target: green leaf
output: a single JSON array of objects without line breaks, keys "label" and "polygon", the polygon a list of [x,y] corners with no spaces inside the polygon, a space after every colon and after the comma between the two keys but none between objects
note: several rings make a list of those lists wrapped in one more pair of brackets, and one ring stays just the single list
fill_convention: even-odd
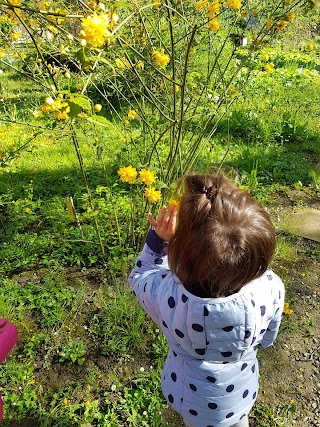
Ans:
[{"label": "green leaf", "polygon": [[88,121],[101,126],[106,127],[108,128],[113,127],[112,123],[104,117],[102,116],[97,115],[87,116],[86,118]]},{"label": "green leaf", "polygon": [[91,104],[90,99],[83,95],[77,94],[78,95],[73,95],[70,97],[70,101],[78,105],[85,110],[91,110]]}]

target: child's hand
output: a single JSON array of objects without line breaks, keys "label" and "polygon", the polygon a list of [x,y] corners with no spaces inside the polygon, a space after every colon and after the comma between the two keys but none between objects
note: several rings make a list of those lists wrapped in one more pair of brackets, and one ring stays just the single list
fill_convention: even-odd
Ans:
[{"label": "child's hand", "polygon": [[157,235],[161,238],[166,241],[170,241],[170,240],[173,235],[175,231],[177,214],[177,209],[171,205],[167,211],[166,206],[163,206],[158,215],[157,220],[154,219],[152,213],[149,213],[148,216],[149,223],[153,226]]}]

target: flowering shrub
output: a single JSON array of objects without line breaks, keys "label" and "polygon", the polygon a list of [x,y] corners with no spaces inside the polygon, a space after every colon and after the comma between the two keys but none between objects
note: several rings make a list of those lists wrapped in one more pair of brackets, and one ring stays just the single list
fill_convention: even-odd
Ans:
[{"label": "flowering shrub", "polygon": [[[114,127],[119,135],[119,143],[125,144],[116,168],[122,183],[136,184],[139,170],[140,181],[147,186],[143,193],[134,192],[134,198],[144,196],[153,203],[170,198],[171,186],[178,176],[192,169],[202,148],[210,143],[219,123],[249,80],[254,66],[264,57],[260,67],[263,72],[273,74],[277,63],[262,52],[273,39],[280,36],[301,13],[316,13],[318,6],[316,0],[278,1],[207,0],[188,0],[182,3],[174,0],[169,2],[155,1],[148,4],[141,0],[131,0],[125,3],[111,2],[105,3],[93,0],[71,2],[2,0],[0,16],[1,42],[0,63],[37,83],[43,90],[42,102],[32,112],[36,119],[50,121],[48,127],[57,126],[68,130],[77,154],[90,200],[90,187],[81,155],[77,131],[84,121],[94,129],[99,125],[107,132]],[[311,52],[314,47],[310,41],[304,48]],[[155,173],[157,174],[157,189],[151,186],[156,182]],[[99,157],[105,147],[100,145]]]}]

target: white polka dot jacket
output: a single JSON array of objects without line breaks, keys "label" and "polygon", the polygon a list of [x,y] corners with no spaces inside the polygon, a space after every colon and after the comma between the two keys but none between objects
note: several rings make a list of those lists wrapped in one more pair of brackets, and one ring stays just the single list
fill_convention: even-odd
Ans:
[{"label": "white polka dot jacket", "polygon": [[249,413],[257,397],[259,373],[257,357],[257,349],[259,345],[266,347],[272,345],[278,333],[284,302],[284,285],[277,275],[269,270],[260,277],[247,284],[238,292],[230,296],[218,298],[200,298],[187,291],[176,276],[170,272],[163,242],[151,229],[147,237],[147,241],[128,279],[134,293],[142,306],[163,331],[170,347],[162,373],[162,388],[165,398],[182,417],[188,427],[225,427],[232,426]]}]

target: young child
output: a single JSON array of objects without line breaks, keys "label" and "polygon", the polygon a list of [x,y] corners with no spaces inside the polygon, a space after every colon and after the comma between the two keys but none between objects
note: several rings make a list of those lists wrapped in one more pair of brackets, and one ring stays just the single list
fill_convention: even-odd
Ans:
[{"label": "young child", "polygon": [[279,329],[284,301],[284,287],[282,281],[268,268],[275,249],[275,235],[271,220],[265,210],[244,191],[239,189],[223,176],[197,175],[187,175],[181,179],[185,189],[180,202],[179,209],[163,207],[156,220],[149,213],[149,221],[153,228],[147,235],[146,243],[128,280],[141,305],[161,328],[169,344],[170,348],[162,373],[162,388],[165,398],[182,417],[187,427],[248,427],[248,415],[257,397],[259,377],[257,355],[258,345],[265,347],[272,345]]}]

